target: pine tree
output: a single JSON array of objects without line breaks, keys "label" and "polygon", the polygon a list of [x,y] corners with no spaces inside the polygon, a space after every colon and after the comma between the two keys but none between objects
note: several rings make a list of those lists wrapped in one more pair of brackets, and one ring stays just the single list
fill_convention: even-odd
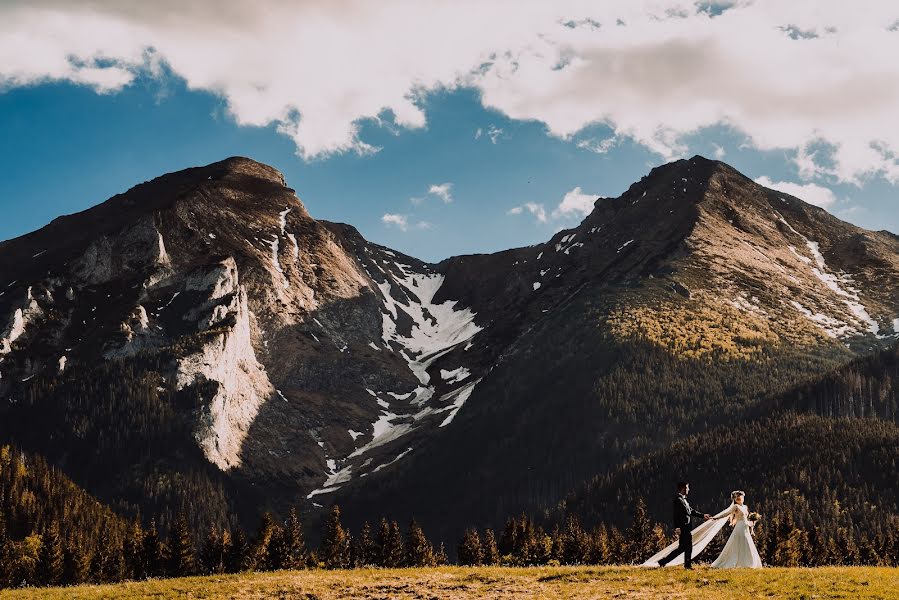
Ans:
[{"label": "pine tree", "polygon": [[838,555],[842,558],[841,564],[849,566],[854,565],[858,565],[860,561],[860,556],[858,548],[851,530],[847,528],[838,528],[836,543]]},{"label": "pine tree", "polygon": [[385,562],[384,566],[390,568],[395,568],[402,567],[405,557],[405,553],[402,533],[397,521],[391,521],[385,547],[383,549]]},{"label": "pine tree", "polygon": [[121,580],[123,565],[123,555],[121,541],[107,528],[102,528],[100,534],[91,570],[93,579],[100,583],[115,582]]},{"label": "pine tree", "polygon": [[305,567],[307,558],[307,553],[302,524],[295,509],[291,508],[284,529],[284,537],[286,549],[286,561],[283,568],[292,569],[301,569]]},{"label": "pine tree", "polygon": [[542,527],[538,527],[535,532],[535,546],[534,559],[537,565],[547,565],[552,558],[552,538],[545,531]]},{"label": "pine tree", "polygon": [[446,552],[445,547],[443,542],[441,542],[435,554],[435,566],[443,566],[448,564],[448,558]]},{"label": "pine tree", "polygon": [[230,536],[230,547],[226,553],[227,559],[227,573],[237,573],[245,571],[249,569],[248,558],[248,543],[245,535],[242,529],[238,526],[231,530]]},{"label": "pine tree", "polygon": [[208,532],[202,549],[201,560],[203,567],[203,572],[209,574],[219,574],[225,572],[226,564],[226,560],[225,549],[222,538],[217,527],[213,525]]},{"label": "pine tree", "polygon": [[388,565],[388,548],[390,536],[390,525],[386,518],[382,518],[379,528],[378,544],[379,556],[378,566],[387,567]]},{"label": "pine tree", "polygon": [[272,540],[279,535],[278,530],[279,529],[270,513],[266,512],[263,515],[251,550],[252,554],[253,568],[260,570],[265,570],[273,568],[270,563],[269,556],[269,546]]},{"label": "pine tree", "polygon": [[597,564],[603,565],[611,563],[613,554],[611,546],[607,527],[603,524],[595,528],[592,535],[591,548],[592,551],[590,563]]},{"label": "pine tree", "polygon": [[[68,584],[75,585],[87,582],[90,576],[91,558],[78,541],[71,539],[65,544],[64,551],[64,581]],[[0,563],[2,563],[2,557],[0,557]]]},{"label": "pine tree", "polygon": [[498,565],[500,562],[500,556],[496,541],[495,535],[492,529],[487,528],[484,533],[482,545],[483,559],[483,565]]},{"label": "pine tree", "polygon": [[156,525],[155,519],[151,521],[144,535],[142,557],[142,562],[143,572],[141,576],[143,578],[163,576],[165,574],[166,556],[166,549],[159,536]]},{"label": "pine tree", "polygon": [[186,576],[194,574],[196,568],[195,553],[191,536],[191,531],[184,512],[179,514],[169,531],[169,559],[168,571],[171,576],[176,577]]},{"label": "pine tree", "polygon": [[142,558],[143,550],[143,530],[141,526],[140,519],[136,518],[129,527],[124,538],[123,543],[124,577],[134,579],[144,579],[144,571]]},{"label": "pine tree", "polygon": [[53,586],[60,583],[64,574],[64,562],[63,547],[57,523],[53,520],[43,533],[37,568],[37,577],[39,582],[45,585]]},{"label": "pine tree", "polygon": [[648,516],[644,500],[640,498],[636,505],[631,526],[627,530],[628,549],[624,557],[628,562],[641,562],[656,552],[658,548],[664,547],[664,532],[657,530]]},{"label": "pine tree", "polygon": [[374,566],[379,564],[379,560],[380,554],[378,546],[372,536],[371,527],[368,521],[365,521],[361,529],[358,540],[358,558],[359,566]]},{"label": "pine tree", "polygon": [[582,528],[577,518],[573,515],[569,515],[566,519],[565,526],[562,536],[563,551],[560,561],[566,564],[584,564],[589,561],[589,538]]},{"label": "pine tree", "polygon": [[271,570],[280,570],[287,569],[288,558],[287,537],[284,529],[278,526],[272,534],[271,539],[268,545],[267,560],[267,568]]},{"label": "pine tree", "polygon": [[350,543],[349,536],[341,522],[341,515],[339,506],[335,504],[332,508],[330,516],[327,523],[321,550],[323,560],[325,564],[326,568],[333,569],[348,568],[349,564],[349,559]]},{"label": "pine tree", "polygon": [[429,567],[434,566],[434,553],[433,546],[425,535],[423,530],[413,518],[410,523],[407,535],[405,566],[412,567]]},{"label": "pine tree", "polygon": [[458,548],[458,555],[459,563],[464,566],[480,566],[483,562],[483,553],[481,541],[476,529],[468,529],[465,532]]},{"label": "pine tree", "polygon": [[516,520],[510,517],[506,521],[503,533],[501,537],[499,546],[500,552],[504,555],[511,555],[514,553],[517,546],[517,536],[518,528]]}]

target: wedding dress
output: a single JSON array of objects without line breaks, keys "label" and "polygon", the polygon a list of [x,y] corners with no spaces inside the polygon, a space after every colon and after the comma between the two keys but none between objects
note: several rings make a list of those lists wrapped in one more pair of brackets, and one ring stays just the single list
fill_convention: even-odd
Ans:
[{"label": "wedding dress", "polygon": [[[692,547],[692,554],[694,558],[701,553],[726,523],[730,522],[734,528],[721,554],[711,566],[719,568],[732,568],[736,567],[761,568],[761,561],[753,540],[747,518],[748,510],[745,506],[732,503],[728,508],[715,515],[691,531]],[[659,567],[659,561],[670,553],[679,545],[677,541],[660,551],[645,562],[642,566],[649,567]],[[665,566],[683,565],[684,557],[682,553]]]},{"label": "wedding dress", "polygon": [[748,519],[748,509],[745,505],[733,504],[731,513],[727,517],[733,528],[732,532],[721,553],[711,566],[715,568],[761,568],[762,564],[752,536],[752,529]]}]

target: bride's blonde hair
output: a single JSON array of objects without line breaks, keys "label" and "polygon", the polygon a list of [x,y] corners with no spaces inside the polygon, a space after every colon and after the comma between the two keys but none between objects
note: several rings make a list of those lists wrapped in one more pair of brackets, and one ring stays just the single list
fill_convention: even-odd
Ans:
[{"label": "bride's blonde hair", "polygon": [[736,490],[732,491],[731,496],[732,500],[734,500],[739,496],[745,496],[745,495],[744,491],[740,490]]}]

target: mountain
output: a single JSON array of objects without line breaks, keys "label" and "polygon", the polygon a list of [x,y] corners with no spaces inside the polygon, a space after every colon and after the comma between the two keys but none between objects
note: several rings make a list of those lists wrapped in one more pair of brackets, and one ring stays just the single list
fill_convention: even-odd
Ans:
[{"label": "mountain", "polygon": [[[248,519],[301,502],[309,522],[337,501],[353,524],[387,514],[406,520],[413,514],[438,538],[453,540],[467,524],[495,525],[511,512],[548,510],[636,460],[669,461],[685,439],[770,420],[780,423],[796,411],[781,400],[853,363],[891,348],[899,337],[899,237],[857,228],[795,198],[760,186],[723,163],[696,157],[660,166],[617,198],[599,198],[587,219],[543,244],[487,255],[459,256],[433,265],[367,241],[352,226],[314,220],[277,170],[242,157],[162,176],[26,236],[0,243],[0,439],[44,456],[98,498],[113,505],[137,505],[154,514],[185,510],[196,520],[224,523],[232,510]],[[832,413],[802,405],[817,418],[862,417],[895,424],[896,411]],[[876,404],[896,407],[892,388]]]}]

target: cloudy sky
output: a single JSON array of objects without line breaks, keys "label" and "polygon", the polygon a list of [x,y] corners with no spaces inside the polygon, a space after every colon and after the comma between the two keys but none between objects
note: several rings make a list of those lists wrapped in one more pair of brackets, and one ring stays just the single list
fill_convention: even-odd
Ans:
[{"label": "cloudy sky", "polygon": [[63,214],[80,210],[158,174],[235,155],[249,156],[280,168],[315,217],[350,222],[371,239],[430,260],[533,243],[580,221],[596,196],[615,196],[657,164],[696,154],[720,158],[760,182],[798,196],[860,226],[899,231],[899,3],[891,1],[725,1],[437,0],[258,0],[252,1],[2,0],[0,12],[0,240],[21,235]]}]

